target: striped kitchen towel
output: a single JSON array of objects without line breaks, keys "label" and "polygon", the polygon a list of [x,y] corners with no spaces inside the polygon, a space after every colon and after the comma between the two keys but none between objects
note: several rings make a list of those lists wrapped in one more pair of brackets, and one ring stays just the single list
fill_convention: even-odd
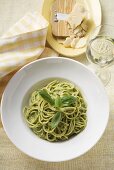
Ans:
[{"label": "striped kitchen towel", "polygon": [[46,38],[48,23],[43,17],[36,12],[32,13],[29,13],[27,14],[19,21],[4,35],[0,38],[0,77],[2,77],[14,70],[20,66],[22,66],[27,63],[36,59],[40,56],[43,51],[45,47]]}]

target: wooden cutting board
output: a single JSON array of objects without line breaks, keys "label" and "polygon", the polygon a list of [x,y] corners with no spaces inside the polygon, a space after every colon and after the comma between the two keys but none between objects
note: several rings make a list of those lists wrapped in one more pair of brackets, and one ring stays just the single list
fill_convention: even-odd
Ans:
[{"label": "wooden cutting board", "polygon": [[51,19],[52,31],[53,35],[60,37],[65,37],[69,36],[71,31],[68,27],[68,25],[66,21],[62,20],[58,20],[58,22],[53,21],[55,20],[55,12],[66,14],[67,14],[71,13],[72,9],[74,6],[76,2],[76,0],[55,0],[52,6],[51,11]]}]

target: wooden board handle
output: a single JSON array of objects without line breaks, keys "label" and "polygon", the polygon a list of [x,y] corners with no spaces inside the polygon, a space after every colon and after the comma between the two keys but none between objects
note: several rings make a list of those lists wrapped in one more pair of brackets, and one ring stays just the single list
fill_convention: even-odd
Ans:
[{"label": "wooden board handle", "polygon": [[53,21],[55,20],[55,12],[68,14],[72,11],[72,9],[74,6],[76,2],[76,0],[55,0],[55,1],[52,6],[51,11],[51,18],[52,32],[54,36],[62,37],[66,37],[70,35],[70,29],[68,27],[67,21],[62,20],[57,22]]}]

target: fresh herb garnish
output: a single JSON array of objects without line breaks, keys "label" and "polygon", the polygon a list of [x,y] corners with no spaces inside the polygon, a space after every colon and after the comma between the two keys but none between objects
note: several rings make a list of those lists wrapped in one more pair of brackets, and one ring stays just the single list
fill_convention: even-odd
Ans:
[{"label": "fresh herb garnish", "polygon": [[52,99],[50,95],[49,95],[45,89],[41,90],[40,89],[39,93],[44,100],[45,100],[52,105],[56,104],[55,103],[54,99]]},{"label": "fresh herb garnish", "polygon": [[75,103],[76,99],[76,97],[68,95],[67,96],[63,96],[61,99],[63,107],[64,106],[70,106]]},{"label": "fresh herb garnish", "polygon": [[47,92],[44,88],[43,90],[40,90],[39,93],[42,97],[42,98],[52,105],[53,105],[57,108],[59,108],[63,106],[68,106],[68,107],[75,103],[76,99],[76,97],[69,95],[64,96],[62,97],[58,96],[55,100],[53,99],[52,98]]},{"label": "fresh herb garnish", "polygon": [[60,108],[62,104],[62,102],[60,96],[58,96],[55,100],[55,106],[56,108]]},{"label": "fresh herb garnish", "polygon": [[51,126],[52,128],[56,128],[60,122],[61,120],[61,112],[56,112],[56,113],[53,117],[51,122]]},{"label": "fresh herb garnish", "polygon": [[63,112],[59,112],[60,108],[63,107],[69,107],[75,103],[76,99],[76,97],[69,95],[64,96],[62,97],[58,96],[55,100],[49,95],[45,89],[41,90],[40,89],[39,93],[43,99],[47,101],[50,105],[52,105],[56,108],[56,112],[52,119],[50,126],[51,124],[51,128],[56,128],[61,120],[61,113]]}]

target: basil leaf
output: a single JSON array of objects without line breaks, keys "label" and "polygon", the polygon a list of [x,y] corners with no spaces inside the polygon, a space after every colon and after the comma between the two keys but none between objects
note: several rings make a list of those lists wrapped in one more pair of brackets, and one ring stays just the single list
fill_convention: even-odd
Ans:
[{"label": "basil leaf", "polygon": [[61,98],[58,96],[55,100],[55,106],[56,108],[60,108],[62,104]]},{"label": "basil leaf", "polygon": [[61,99],[63,107],[64,106],[69,106],[75,103],[76,99],[76,97],[72,96],[68,95],[70,96],[63,96]]},{"label": "basil leaf", "polygon": [[52,105],[54,105],[55,101],[54,103],[54,99],[52,99],[50,95],[49,95],[45,89],[41,90],[40,89],[39,93],[44,100],[45,100]]},{"label": "basil leaf", "polygon": [[52,128],[56,128],[61,120],[61,112],[56,112],[56,113],[53,117],[51,122],[51,126]]}]

